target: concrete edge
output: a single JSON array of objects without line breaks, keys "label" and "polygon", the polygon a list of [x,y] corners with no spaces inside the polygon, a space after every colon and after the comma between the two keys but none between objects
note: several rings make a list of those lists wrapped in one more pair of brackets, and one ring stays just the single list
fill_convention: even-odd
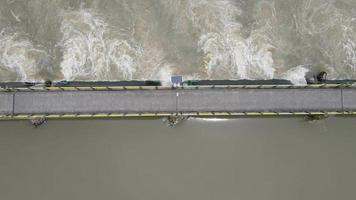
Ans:
[{"label": "concrete edge", "polygon": [[15,88],[0,88],[0,92],[28,92],[45,91],[49,92],[50,91],[56,91],[54,92],[63,91],[105,91],[136,90],[179,90],[210,89],[214,89],[212,88],[221,89],[305,89],[309,88],[310,89],[333,88],[356,88],[356,86],[351,84],[314,84],[310,85],[305,85],[301,86],[295,85],[229,85],[195,86],[183,86],[179,87],[159,86],[113,86],[101,87],[103,86],[97,87],[37,87]]},{"label": "concrete edge", "polygon": [[55,119],[89,119],[112,118],[130,118],[134,117],[143,118],[152,118],[172,116],[202,117],[215,117],[219,118],[228,117],[287,117],[310,116],[347,116],[356,117],[356,111],[348,111],[346,112],[246,112],[242,113],[230,112],[197,112],[175,113],[112,113],[108,114],[104,113],[82,114],[37,114],[33,115],[29,114],[4,115],[0,115],[0,120],[22,120],[38,118]]}]

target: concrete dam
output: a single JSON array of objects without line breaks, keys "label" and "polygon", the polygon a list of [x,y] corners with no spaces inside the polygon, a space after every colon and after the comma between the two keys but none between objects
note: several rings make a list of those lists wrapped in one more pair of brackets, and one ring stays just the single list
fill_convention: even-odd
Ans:
[{"label": "concrete dam", "polygon": [[127,117],[154,117],[177,116],[194,116],[207,117],[214,116],[218,117],[279,116],[334,115],[341,115],[345,116],[356,115],[356,87],[351,84],[315,84],[303,86],[283,85],[223,85],[166,87],[162,86],[82,86],[75,87],[69,86],[41,86],[6,88],[0,88],[0,118],[5,120],[16,119],[47,118],[104,118]]}]

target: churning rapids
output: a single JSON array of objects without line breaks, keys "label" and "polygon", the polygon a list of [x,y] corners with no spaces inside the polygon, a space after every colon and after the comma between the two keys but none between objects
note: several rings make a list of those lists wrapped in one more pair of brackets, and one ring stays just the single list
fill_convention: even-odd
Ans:
[{"label": "churning rapids", "polygon": [[50,79],[56,80],[131,80],[152,79],[167,80],[173,74],[182,74],[187,79],[261,79],[282,78],[289,79],[296,83],[303,83],[304,74],[322,70],[327,72],[332,79],[356,79],[356,0],[25,0],[0,0],[0,81],[29,81]]}]

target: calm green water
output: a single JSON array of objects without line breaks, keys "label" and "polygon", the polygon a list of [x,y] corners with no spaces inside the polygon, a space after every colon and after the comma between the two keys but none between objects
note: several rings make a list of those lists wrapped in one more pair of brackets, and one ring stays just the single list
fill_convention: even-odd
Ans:
[{"label": "calm green water", "polygon": [[66,199],[85,200],[110,199],[141,200],[173,199],[196,200],[236,199],[293,200],[316,200],[355,199],[356,170],[356,124],[354,118],[330,118],[326,120],[311,124],[300,119],[238,119],[222,121],[206,121],[197,119],[191,120],[175,128],[166,128],[160,120],[135,120],[51,121],[39,128],[32,128],[27,121],[0,123],[0,200],[61,200]]}]

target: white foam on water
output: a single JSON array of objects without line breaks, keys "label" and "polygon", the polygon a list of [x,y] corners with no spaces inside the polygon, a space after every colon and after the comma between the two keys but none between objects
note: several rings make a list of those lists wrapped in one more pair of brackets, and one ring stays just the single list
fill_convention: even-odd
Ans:
[{"label": "white foam on water", "polygon": [[205,68],[209,78],[214,78],[251,79],[268,79],[273,78],[275,70],[273,67],[273,59],[270,51],[271,45],[267,43],[261,43],[255,35],[245,38],[241,37],[241,32],[242,26],[236,19],[242,12],[236,4],[229,0],[210,1],[202,0],[198,1],[194,0],[189,0],[189,13],[195,27],[199,29],[201,34],[198,45],[199,50],[205,54]]},{"label": "white foam on water", "polygon": [[29,39],[16,33],[9,33],[4,30],[0,32],[0,68],[1,68],[15,74],[16,78],[15,82],[16,81],[36,81],[38,78],[38,74],[43,66],[47,62],[49,57],[46,51],[45,51],[40,48],[36,48]]},{"label": "white foam on water", "polygon": [[[38,5],[34,1],[28,5],[24,3],[22,7],[9,6],[8,11],[0,14],[0,27],[11,27],[19,33],[2,33],[0,47],[1,70],[15,74],[17,80],[29,80],[38,79],[42,71],[47,72],[43,63],[47,63],[47,68],[59,67],[61,74],[52,74],[56,77],[72,80],[110,80],[157,79],[168,80],[171,74],[182,74],[187,77],[203,79],[265,79],[289,77],[296,83],[303,71],[296,71],[296,77],[291,76],[292,67],[310,65],[310,69],[318,69],[328,72],[330,78],[356,78],[356,50],[355,15],[349,7],[351,0],[305,0],[295,1],[273,0],[269,1],[263,0],[160,0],[103,1],[94,1],[81,6],[60,1],[42,8],[52,10],[51,6],[57,5],[52,14],[60,18],[44,20],[40,27],[36,27],[41,23],[31,23],[37,16],[45,16],[48,10],[38,14],[29,13],[29,23],[35,27],[29,28],[22,17],[27,15],[25,11],[29,5]],[[37,30],[55,29],[59,21],[58,30],[50,31],[48,36]],[[54,53],[53,60],[49,59],[46,51]],[[62,59],[55,57],[62,51]],[[36,43],[41,43],[45,48],[38,47]],[[54,33],[60,31],[59,38]],[[58,42],[57,46],[53,45],[54,41]]]},{"label": "white foam on water", "polygon": [[299,66],[295,67],[282,74],[281,73],[281,78],[284,79],[289,80],[295,85],[307,85],[306,76],[306,75],[309,71],[309,69],[305,66]]},{"label": "white foam on water", "polygon": [[120,71],[122,75],[121,79],[127,80],[131,80],[133,77],[135,72],[138,67],[137,61],[134,59],[138,56],[136,50],[133,48],[131,46],[127,41],[121,40],[112,40],[114,41],[109,41],[108,46],[108,54],[111,65],[113,65]]},{"label": "white foam on water", "polygon": [[[354,31],[350,29],[353,18],[342,14],[332,3],[318,0],[302,0],[298,3],[289,3],[291,7],[286,6],[280,0],[268,1],[255,1],[247,12],[244,6],[247,2],[228,0],[184,0],[180,1],[166,0],[159,3],[147,2],[147,9],[141,12],[139,2],[128,3],[124,8],[132,10],[133,14],[128,17],[133,22],[121,27],[111,26],[104,13],[97,12],[91,9],[67,10],[63,12],[62,17],[61,31],[63,35],[60,45],[63,53],[61,68],[65,79],[72,80],[82,79],[89,80],[113,80],[156,79],[167,80],[172,72],[176,73],[189,67],[195,67],[197,70],[186,70],[202,79],[270,79],[283,76],[291,77],[293,82],[300,83],[298,78],[302,72],[297,70],[295,77],[285,75],[294,70],[288,67],[309,64],[323,68],[335,77],[341,78],[348,74],[340,65],[347,67],[356,73],[355,66],[355,45],[356,41]],[[187,45],[201,53],[204,57],[196,59],[204,60],[201,66],[185,66],[189,62],[181,62],[170,58],[175,54],[180,60],[185,58],[180,55],[182,49],[173,49],[178,53],[170,52],[172,48],[167,48],[167,35],[161,34],[156,31],[161,26],[168,26],[164,29],[176,31],[171,35],[182,34],[195,38],[196,44]],[[167,24],[165,20],[157,19],[155,13],[158,5],[163,6],[164,12],[163,16],[172,18],[171,23]],[[125,37],[113,33],[122,29],[130,30],[134,33]],[[243,17],[251,12],[249,17],[254,25],[245,25]],[[347,27],[347,31],[337,32],[341,23]],[[277,9],[283,4],[283,9]],[[333,13],[332,17],[326,13]]]},{"label": "white foam on water", "polygon": [[[60,65],[63,75],[66,80],[74,80],[78,79],[93,80],[109,80],[113,79],[122,80],[131,80],[135,71],[137,66],[135,58],[136,52],[134,48],[125,40],[118,38],[113,39],[107,36],[109,30],[108,25],[101,16],[97,15],[93,11],[85,9],[81,9],[76,11],[64,11],[62,15],[61,31],[63,35],[59,45],[62,49],[63,55],[63,59]],[[115,75],[112,70],[116,70],[120,74]]]},{"label": "white foam on water", "polygon": [[104,33],[106,30],[107,26],[100,17],[95,17],[93,14],[86,10],[78,10],[80,11],[65,12],[62,16],[62,21],[60,29],[62,34],[63,34],[62,39],[59,44],[63,52],[63,59],[60,65],[63,75],[66,80],[73,80],[80,76],[85,77],[89,77],[93,79],[98,79],[100,75],[104,71],[109,71],[109,70],[105,53],[106,47],[104,40]]},{"label": "white foam on water", "polygon": [[158,72],[157,76],[153,77],[153,79],[160,80],[161,80],[163,86],[167,86],[171,85],[171,77],[173,74],[173,73],[170,67],[169,66],[165,66],[161,68],[160,68]]},{"label": "white foam on water", "polygon": [[202,79],[200,75],[198,74],[188,74],[190,75],[186,75],[183,77],[183,81],[186,80],[201,80]]},{"label": "white foam on water", "polygon": [[62,49],[63,55],[63,59],[61,63],[61,68],[63,75],[66,80],[76,80],[80,79],[89,80],[107,80],[158,79],[165,82],[169,79],[172,72],[170,64],[164,60],[164,53],[152,39],[147,32],[142,34],[140,41],[135,41],[135,37],[131,35],[126,36],[131,40],[126,40],[116,33],[117,30],[111,30],[110,27],[103,17],[88,9],[81,9],[74,11],[63,11],[61,27],[62,39],[59,44]]},{"label": "white foam on water", "polygon": [[[279,0],[266,1],[262,0],[241,1],[227,0],[185,0],[179,1],[165,0],[163,4],[165,5],[164,9],[177,15],[173,17],[178,32],[184,31],[198,38],[196,49],[204,55],[203,67],[197,67],[197,71],[204,67],[205,73],[200,73],[200,78],[247,79],[268,79],[280,76],[292,67],[309,64],[313,67],[330,72],[335,72],[334,76],[340,78],[346,78],[348,68],[354,68],[354,48],[352,44],[356,42],[355,35],[351,28],[354,20],[353,15],[345,14],[345,10],[337,8],[338,1],[310,0],[291,1]],[[341,32],[343,26],[347,26],[349,34]],[[190,23],[194,30],[190,29]]]},{"label": "white foam on water", "polygon": [[[355,41],[349,38],[344,42],[343,47],[344,52],[345,50],[346,56],[346,63],[355,73],[356,71],[356,39],[355,40]],[[356,32],[355,34],[354,32],[354,37],[356,38]]]},{"label": "white foam on water", "polygon": [[[356,35],[353,15],[347,14],[346,10],[340,9],[336,5],[342,1],[305,0],[300,4],[305,6],[299,12],[298,21],[299,23],[298,30],[301,34],[301,44],[312,47],[310,50],[306,50],[307,54],[307,57],[316,60],[315,64],[322,65],[323,69],[329,72],[329,77],[338,79],[355,78],[356,72]],[[319,51],[321,55],[315,54],[311,51]]]}]

